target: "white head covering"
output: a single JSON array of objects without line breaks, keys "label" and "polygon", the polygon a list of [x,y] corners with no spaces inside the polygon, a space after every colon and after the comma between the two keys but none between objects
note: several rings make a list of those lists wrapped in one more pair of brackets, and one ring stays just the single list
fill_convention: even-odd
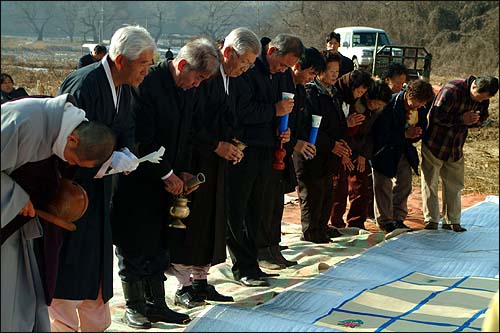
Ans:
[{"label": "white head covering", "polygon": [[66,146],[67,142],[67,138],[76,127],[83,121],[89,121],[85,117],[85,111],[76,107],[72,103],[68,102],[65,105],[60,130],[56,140],[53,145],[52,149],[53,153],[66,162],[66,158],[64,156],[64,150]]}]

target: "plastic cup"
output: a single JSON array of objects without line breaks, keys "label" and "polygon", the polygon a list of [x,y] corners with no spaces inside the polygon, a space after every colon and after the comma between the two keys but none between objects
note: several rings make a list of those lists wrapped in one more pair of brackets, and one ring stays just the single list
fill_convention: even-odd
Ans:
[{"label": "plastic cup", "polygon": [[312,115],[312,127],[319,128],[321,123],[322,116],[316,115]]},{"label": "plastic cup", "polygon": [[282,92],[282,100],[291,99],[293,99],[294,98],[294,94],[292,93],[286,92]]}]

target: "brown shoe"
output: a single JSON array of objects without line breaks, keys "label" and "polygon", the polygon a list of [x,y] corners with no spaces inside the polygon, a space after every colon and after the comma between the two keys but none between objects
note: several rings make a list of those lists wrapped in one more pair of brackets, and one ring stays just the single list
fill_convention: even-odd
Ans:
[{"label": "brown shoe", "polygon": [[438,229],[438,225],[440,225],[436,222],[425,222],[425,226],[424,229],[429,230],[436,230]]},{"label": "brown shoe", "polygon": [[458,224],[443,224],[442,227],[442,229],[448,230],[452,230],[456,232],[462,232],[467,231],[467,229],[460,226],[462,225]]}]

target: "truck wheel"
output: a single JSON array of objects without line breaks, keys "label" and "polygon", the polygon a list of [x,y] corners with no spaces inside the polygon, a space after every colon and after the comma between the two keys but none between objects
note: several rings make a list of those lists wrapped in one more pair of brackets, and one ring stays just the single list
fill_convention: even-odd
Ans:
[{"label": "truck wheel", "polygon": [[353,64],[354,70],[358,70],[359,68],[359,63],[357,58],[354,58],[353,60]]}]

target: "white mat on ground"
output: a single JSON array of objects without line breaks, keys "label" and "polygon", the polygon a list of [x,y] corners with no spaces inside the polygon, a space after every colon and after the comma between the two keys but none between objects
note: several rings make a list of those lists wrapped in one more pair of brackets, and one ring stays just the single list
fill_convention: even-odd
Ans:
[{"label": "white mat on ground", "polygon": [[324,272],[280,294],[268,302],[250,309],[245,309],[229,305],[216,305],[197,318],[188,326],[187,331],[345,331],[479,331],[485,310],[491,298],[498,288],[499,254],[499,233],[498,222],[499,214],[498,197],[488,197],[486,200],[462,212],[462,224],[469,231],[462,233],[444,230],[433,231],[425,230],[402,234],[369,249],[359,256],[346,260]]}]

